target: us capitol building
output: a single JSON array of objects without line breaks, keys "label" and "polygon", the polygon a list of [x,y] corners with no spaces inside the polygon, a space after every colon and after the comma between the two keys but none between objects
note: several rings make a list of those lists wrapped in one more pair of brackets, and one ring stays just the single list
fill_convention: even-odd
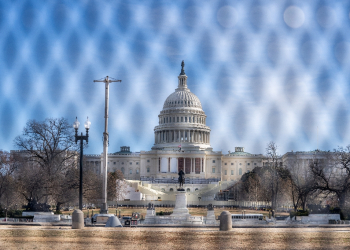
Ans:
[{"label": "us capitol building", "polygon": [[[245,152],[243,147],[236,147],[234,152],[224,154],[220,151],[214,151],[210,145],[210,129],[206,124],[206,115],[202,108],[199,98],[188,89],[187,78],[184,68],[184,62],[182,62],[181,72],[178,78],[178,85],[174,92],[167,97],[164,103],[163,108],[159,115],[159,123],[154,129],[154,145],[150,151],[144,151],[133,153],[128,146],[123,146],[119,152],[108,155],[108,172],[119,170],[123,172],[125,178],[138,194],[136,199],[170,199],[178,186],[178,172],[182,169],[185,173],[186,180],[184,188],[196,197],[213,198],[217,192],[234,184],[245,173],[255,168],[265,166],[266,158],[261,154],[252,154]],[[101,173],[102,165],[102,154],[100,155],[85,155],[87,165],[97,173]]]}]

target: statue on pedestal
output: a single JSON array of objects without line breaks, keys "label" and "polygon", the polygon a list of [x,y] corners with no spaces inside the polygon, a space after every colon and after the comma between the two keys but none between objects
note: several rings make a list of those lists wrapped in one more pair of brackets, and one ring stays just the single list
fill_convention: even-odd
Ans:
[{"label": "statue on pedestal", "polygon": [[178,174],[179,176],[178,180],[180,187],[179,189],[183,189],[183,185],[185,182],[185,176],[184,178],[185,174],[182,169],[181,169]]}]

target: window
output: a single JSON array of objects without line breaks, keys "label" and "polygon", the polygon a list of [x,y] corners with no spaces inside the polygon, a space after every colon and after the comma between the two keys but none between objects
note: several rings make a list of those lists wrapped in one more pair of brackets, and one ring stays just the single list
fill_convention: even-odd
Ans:
[{"label": "window", "polygon": [[212,163],[215,163],[215,160],[213,160]]},{"label": "window", "polygon": [[239,165],[242,165],[242,163],[239,163]]},{"label": "window", "polygon": [[239,168],[239,175],[242,175],[242,168]]},{"label": "window", "polygon": [[251,163],[248,163],[248,167],[250,164]]},{"label": "window", "polygon": [[227,163],[223,164],[226,165],[227,165]]},{"label": "window", "polygon": [[139,162],[136,162],[136,165],[139,165]]},{"label": "window", "polygon": [[175,122],[175,117],[173,117],[173,122]]},{"label": "window", "polygon": [[187,122],[187,117],[185,117],[185,122]]},{"label": "window", "polygon": [[177,117],[177,122],[179,122],[179,117]]},{"label": "window", "polygon": [[254,165],[257,165],[255,162]]},{"label": "window", "polygon": [[165,116],[164,119],[163,123],[165,123]]},{"label": "window", "polygon": [[132,162],[130,162],[130,165],[132,165]]},{"label": "window", "polygon": [[124,162],[120,163],[123,165],[124,165]]},{"label": "window", "polygon": [[198,191],[198,188],[195,188],[195,191]]},{"label": "window", "polygon": [[114,166],[116,163],[117,162],[113,162]]},{"label": "window", "polygon": [[181,117],[181,122],[183,122],[183,117]]},{"label": "window", "polygon": [[139,169],[136,169],[136,174],[139,174]]},{"label": "window", "polygon": [[186,192],[190,192],[190,188],[188,188],[187,187]]},{"label": "window", "polygon": [[215,168],[213,166],[212,171],[212,173],[215,173]]},{"label": "window", "polygon": [[165,192],[165,189],[163,188],[160,189],[162,190],[160,191]]},{"label": "window", "polygon": [[234,165],[234,163],[231,163],[231,165]]},{"label": "window", "polygon": [[124,175],[124,167],[123,168],[122,166],[121,171]]},{"label": "window", "polygon": [[225,170],[225,175],[227,175],[227,170]]},{"label": "window", "polygon": [[234,170],[231,170],[231,175],[234,175]]},{"label": "window", "polygon": [[129,174],[132,174],[132,169],[130,169]]},{"label": "window", "polygon": [[150,172],[150,168],[148,166],[147,171],[148,172]]},{"label": "window", "polygon": [[167,116],[166,121],[168,124],[168,118]]},{"label": "window", "polygon": [[172,192],[173,192],[173,188],[170,188],[169,191]]},{"label": "window", "polygon": [[191,117],[189,117],[189,121],[191,124]]}]

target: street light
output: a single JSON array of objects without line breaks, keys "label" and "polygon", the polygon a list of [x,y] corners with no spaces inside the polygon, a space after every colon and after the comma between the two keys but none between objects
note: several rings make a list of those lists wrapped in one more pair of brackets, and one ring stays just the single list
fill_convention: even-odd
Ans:
[{"label": "street light", "polygon": [[84,136],[82,132],[80,136],[78,134],[78,130],[80,123],[76,117],[76,120],[73,125],[73,127],[75,130],[75,142],[77,145],[77,141],[80,140],[80,174],[79,193],[79,209],[82,210],[82,189],[83,171],[83,141],[85,140],[87,144],[88,142],[88,133],[91,123],[88,119],[88,116],[87,119],[84,125],[84,126],[86,130],[86,135]]}]

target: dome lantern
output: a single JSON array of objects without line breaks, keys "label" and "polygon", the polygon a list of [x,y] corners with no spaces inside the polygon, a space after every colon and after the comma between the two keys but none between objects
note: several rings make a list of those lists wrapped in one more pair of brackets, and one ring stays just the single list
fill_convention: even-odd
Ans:
[{"label": "dome lantern", "polygon": [[177,87],[176,91],[190,91],[187,87],[187,77],[185,73],[184,67],[185,65],[184,61],[182,61],[181,66],[181,71],[179,76],[178,77],[178,89]]}]

